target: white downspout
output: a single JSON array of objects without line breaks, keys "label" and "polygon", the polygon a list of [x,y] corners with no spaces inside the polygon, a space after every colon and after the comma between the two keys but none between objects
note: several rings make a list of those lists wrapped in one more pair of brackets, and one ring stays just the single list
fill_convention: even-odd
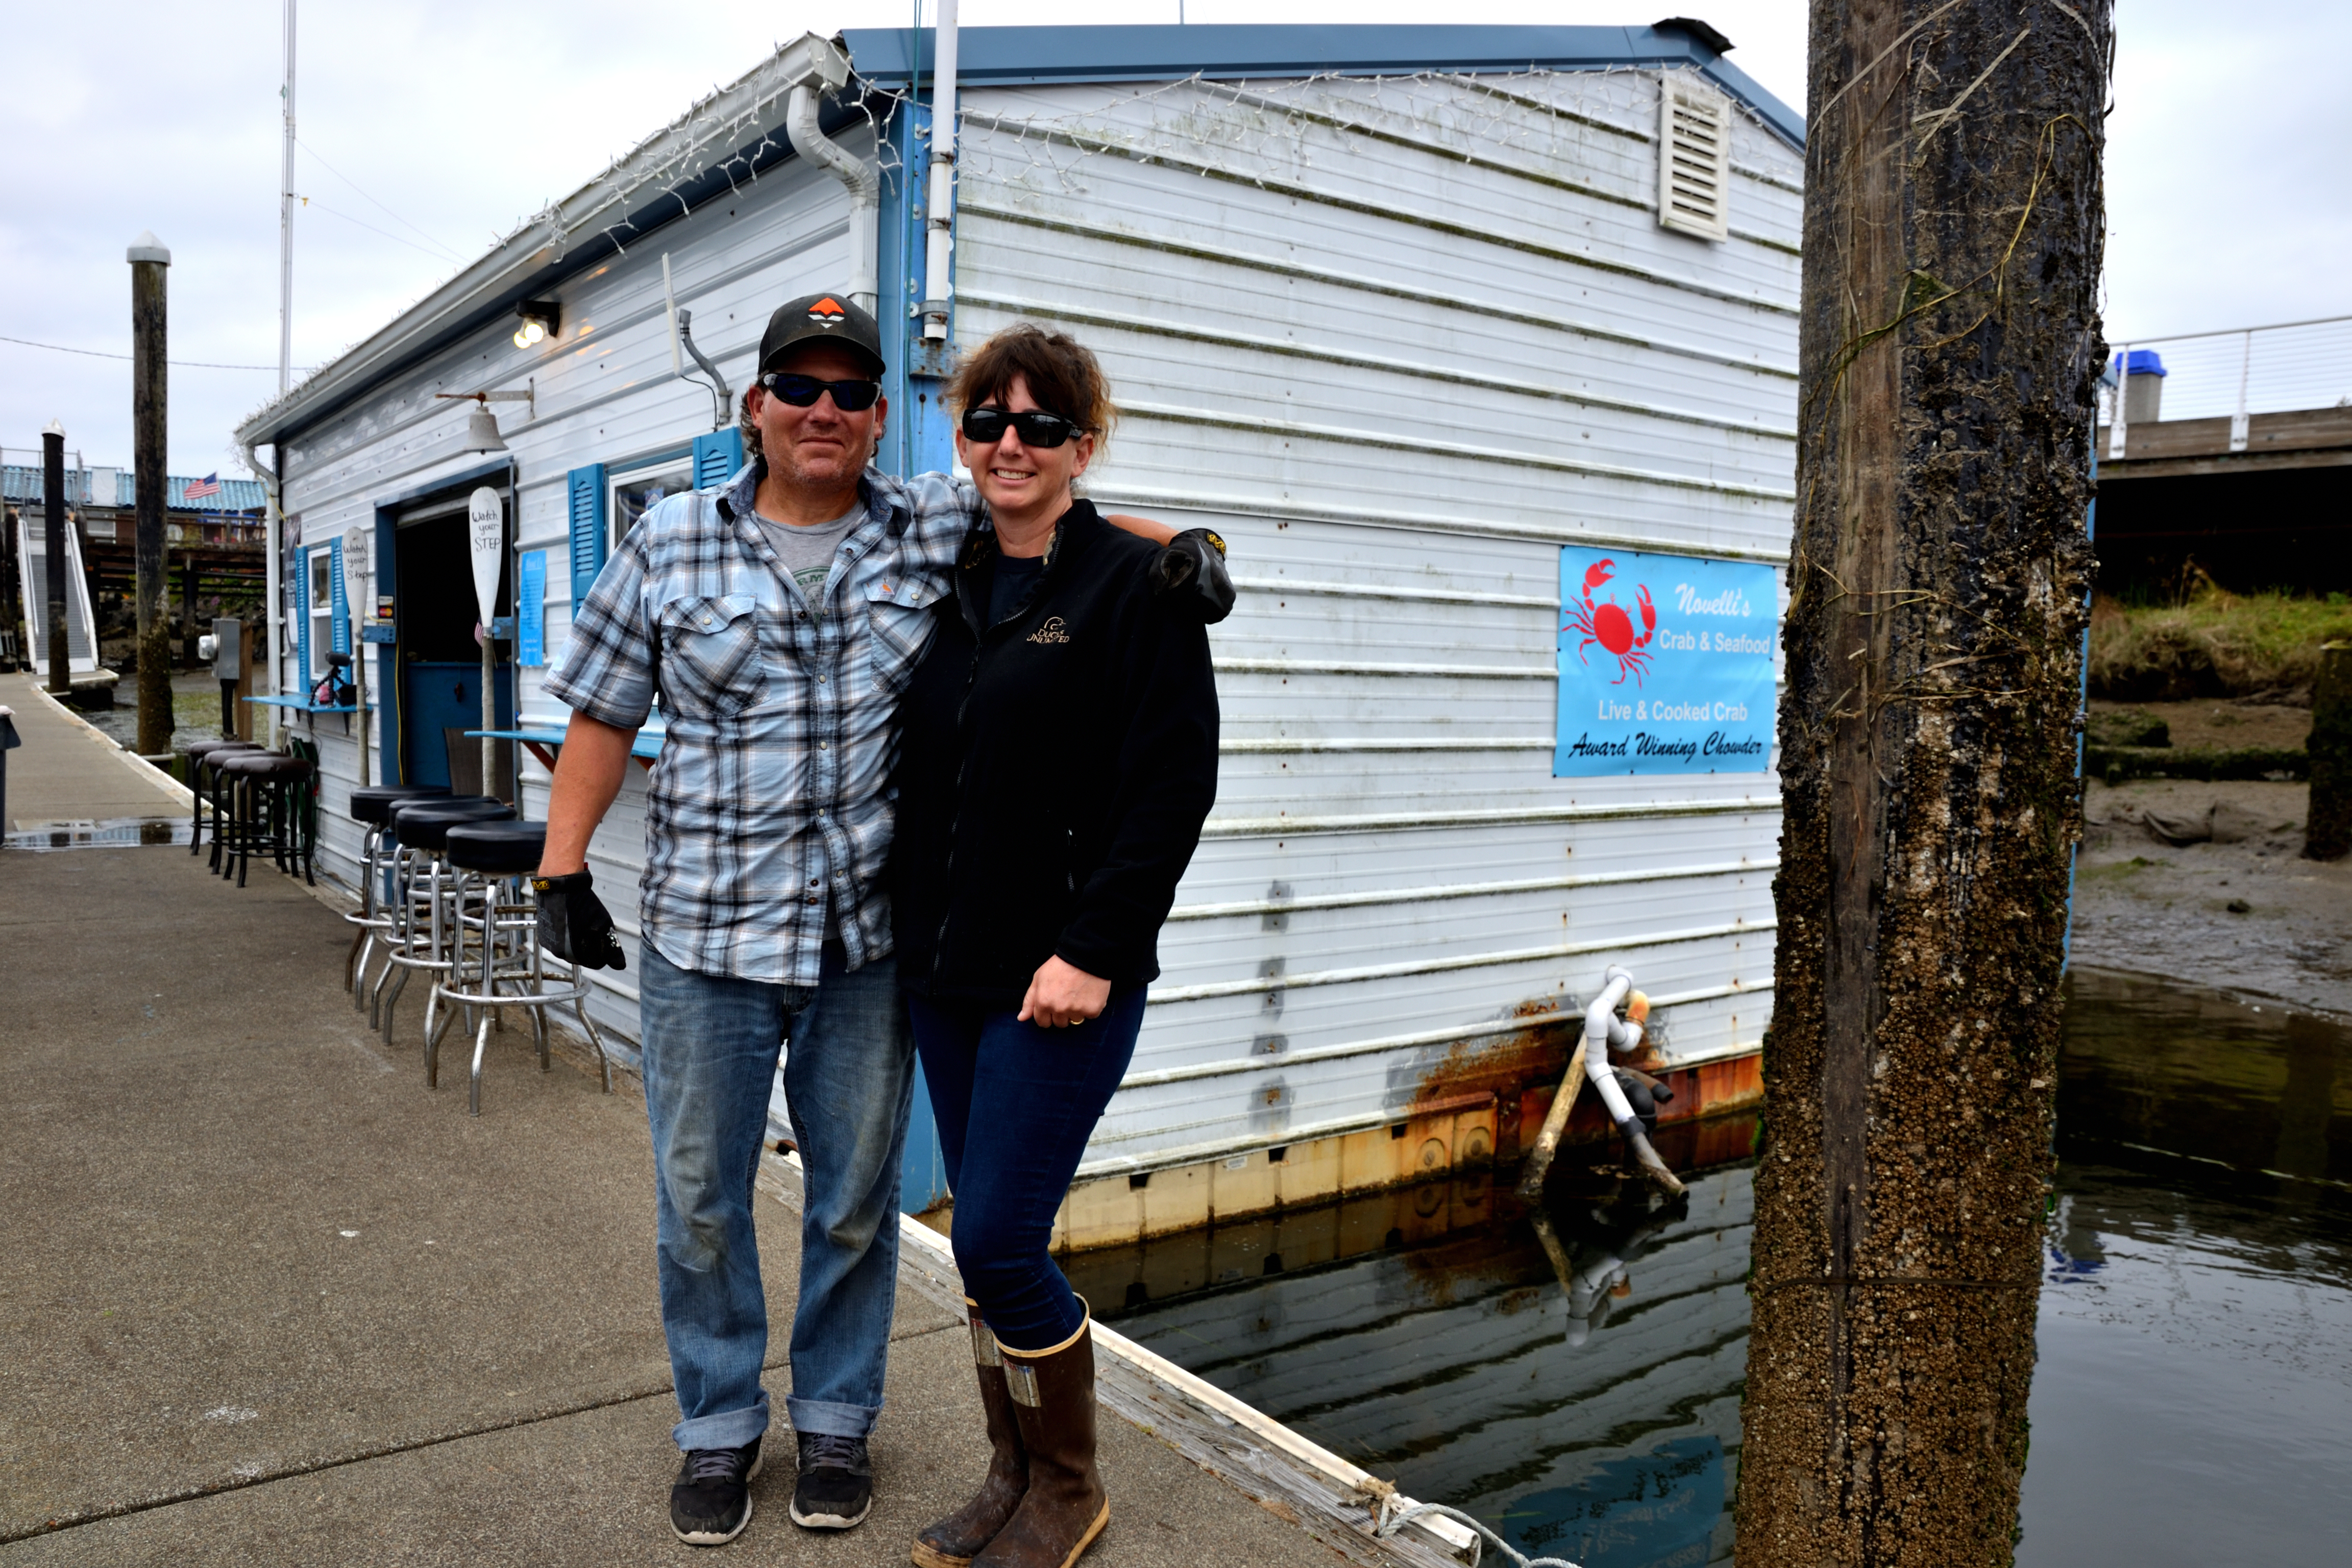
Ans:
[{"label": "white downspout", "polygon": [[[239,443],[247,468],[264,483],[267,501],[265,536],[267,557],[265,570],[266,612],[264,639],[267,645],[262,661],[268,671],[266,694],[275,696],[278,691],[279,672],[278,664],[279,619],[283,584],[280,580],[281,508],[278,473],[261,466],[255,445]],[[268,742],[277,744],[278,721],[284,710],[273,705],[267,710]],[[282,440],[274,449],[279,464],[283,462]]]},{"label": "white downspout", "polygon": [[818,123],[819,94],[835,91],[848,80],[849,60],[836,47],[827,50],[810,77],[793,86],[788,100],[786,132],[795,153],[826,168],[847,188],[851,198],[850,243],[852,258],[848,289],[854,303],[871,313],[877,311],[878,296],[877,249],[879,201],[879,176],[872,164],[852,154],[823,135]]},{"label": "white downspout", "polygon": [[936,56],[932,98],[931,153],[928,202],[924,299],[920,305],[923,338],[929,342],[944,342],[948,336],[950,303],[952,297],[951,257],[956,153],[958,46],[958,0],[937,0]]}]

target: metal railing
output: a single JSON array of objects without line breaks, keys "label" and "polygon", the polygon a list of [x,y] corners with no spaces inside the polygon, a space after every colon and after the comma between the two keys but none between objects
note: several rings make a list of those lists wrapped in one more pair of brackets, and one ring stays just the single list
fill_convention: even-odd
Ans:
[{"label": "metal railing", "polygon": [[[2161,418],[2166,421],[2228,416],[2232,420],[2231,450],[2244,450],[2252,415],[2352,405],[2352,315],[2168,336],[2113,340],[2110,371],[2117,373],[2139,351],[2155,351],[2164,366]],[[2120,457],[2130,410],[2118,408],[2119,385],[2102,390],[2101,420],[2111,428],[2107,457]]]}]

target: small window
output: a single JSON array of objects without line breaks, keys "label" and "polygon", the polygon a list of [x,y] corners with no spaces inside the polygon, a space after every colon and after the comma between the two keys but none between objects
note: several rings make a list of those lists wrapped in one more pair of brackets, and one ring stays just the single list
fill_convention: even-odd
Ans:
[{"label": "small window", "polygon": [[693,488],[693,468],[689,457],[679,458],[619,473],[611,478],[608,518],[608,552],[615,548],[647,510],[665,498]]},{"label": "small window", "polygon": [[333,552],[330,546],[318,546],[308,552],[309,591],[308,599],[310,664],[309,678],[312,685],[324,679],[330,670],[329,656],[333,650],[334,609]]}]

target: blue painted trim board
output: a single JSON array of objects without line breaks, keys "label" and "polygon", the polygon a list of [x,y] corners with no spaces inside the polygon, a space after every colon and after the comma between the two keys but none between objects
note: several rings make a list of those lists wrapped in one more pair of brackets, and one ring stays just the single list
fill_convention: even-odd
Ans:
[{"label": "blue painted trim board", "polygon": [[[1489,71],[1688,66],[1701,71],[1751,108],[1793,146],[1804,144],[1803,118],[1728,61],[1681,31],[1641,26],[1206,25],[963,27],[959,32],[959,83],[980,85],[1176,79],[1197,74],[1214,80],[1324,75],[1399,75],[1428,70]],[[909,29],[850,29],[843,34],[859,74],[881,85],[900,86],[909,79]]]}]

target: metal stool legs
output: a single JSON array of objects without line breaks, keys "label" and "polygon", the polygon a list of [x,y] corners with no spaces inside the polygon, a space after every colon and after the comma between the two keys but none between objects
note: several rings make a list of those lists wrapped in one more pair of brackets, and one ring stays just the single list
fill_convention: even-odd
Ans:
[{"label": "metal stool legs", "polygon": [[[457,927],[447,980],[435,987],[435,1003],[450,1005],[427,1029],[427,1088],[437,1088],[439,1047],[462,1006],[472,1026],[473,1045],[468,1075],[468,1114],[479,1116],[481,1083],[488,1039],[505,1007],[520,1007],[530,1016],[541,1071],[551,1067],[551,1039],[544,1012],[550,1007],[568,1002],[597,1054],[603,1092],[612,1092],[611,1062],[585,1003],[589,983],[575,970],[570,984],[551,990],[537,937],[537,910],[520,877],[456,872],[457,885],[450,903]],[[478,900],[478,916],[466,912],[469,900]],[[477,936],[468,952],[468,932]]]}]

